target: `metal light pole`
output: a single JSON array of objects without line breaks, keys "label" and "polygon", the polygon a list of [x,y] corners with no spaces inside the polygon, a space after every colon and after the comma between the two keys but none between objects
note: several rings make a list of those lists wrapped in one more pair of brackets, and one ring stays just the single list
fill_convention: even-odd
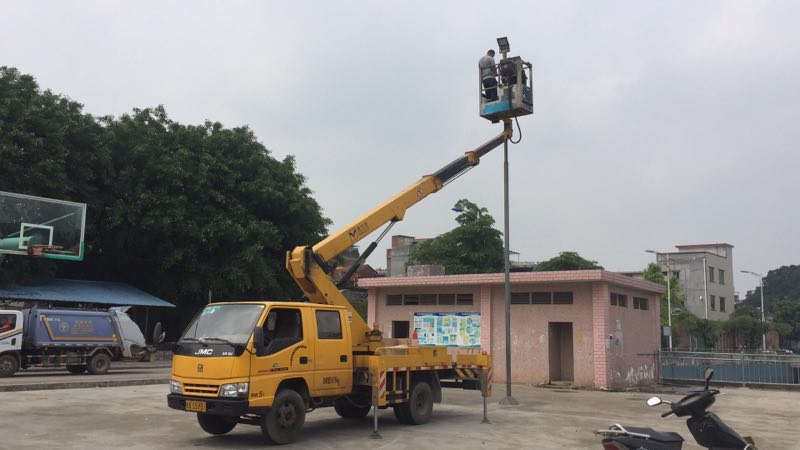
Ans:
[{"label": "metal light pole", "polygon": [[[761,312],[761,318],[762,326],[765,322],[765,318],[764,295],[764,289],[763,276],[759,273],[754,272],[750,271],[742,270],[740,272],[752,275],[758,277],[760,284],[760,290]],[[762,332],[762,350],[766,352],[766,334]]]},{"label": "metal light pole", "polygon": [[[670,331],[668,338],[669,351],[673,349],[672,327],[671,320],[672,313],[671,302],[671,271],[670,264],[669,253],[663,253],[666,255],[667,269],[667,286],[668,314],[668,324]],[[645,250],[646,252],[655,254],[658,262],[658,256],[660,253],[653,250]]]},{"label": "metal light pole", "polygon": [[511,339],[511,323],[510,316],[511,312],[510,303],[511,292],[510,281],[509,218],[509,175],[508,152],[508,136],[505,137],[504,144],[504,296],[505,318],[505,362],[506,384],[506,397],[500,401],[500,405],[518,405],[519,403],[512,397],[511,390],[511,351],[510,347]]}]

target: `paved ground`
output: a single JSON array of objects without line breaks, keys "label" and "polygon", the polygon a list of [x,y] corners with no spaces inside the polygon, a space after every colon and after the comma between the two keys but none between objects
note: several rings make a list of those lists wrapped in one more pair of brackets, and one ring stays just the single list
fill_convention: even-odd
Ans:
[{"label": "paved ground", "polygon": [[169,379],[170,371],[170,362],[147,363],[125,362],[113,362],[109,373],[105,375],[90,375],[86,373],[79,375],[70,374],[64,367],[58,368],[34,368],[20,371],[11,377],[0,378],[0,392],[28,390],[57,389],[84,387],[98,387],[143,384],[165,383]]},{"label": "paved ground", "polygon": [[[436,405],[432,422],[416,427],[398,425],[390,409],[379,412],[383,440],[370,440],[371,416],[361,420],[351,421],[338,418],[330,407],[309,413],[303,437],[297,444],[283,448],[351,449],[356,448],[460,449],[467,448],[550,449],[592,449],[601,447],[592,430],[605,427],[615,422],[653,427],[662,431],[677,431],[688,440],[685,449],[698,449],[681,418],[660,419],[660,408],[648,408],[644,403],[649,394],[562,390],[525,387],[515,387],[514,395],[522,404],[517,407],[502,407],[497,404],[499,390],[490,404],[490,425],[480,424],[482,413],[480,398],[475,392],[450,390],[445,391],[445,404]],[[4,411],[13,413],[0,415],[1,447],[18,449],[61,448],[81,448],[170,449],[196,447],[236,449],[265,448],[258,427],[240,425],[227,436],[217,437],[206,435],[198,426],[192,414],[168,409],[165,404],[166,384],[92,389],[77,389],[0,393]],[[800,393],[739,388],[724,388],[725,394],[712,409],[737,431],[753,435],[761,449],[800,449],[797,406],[800,402]]]}]

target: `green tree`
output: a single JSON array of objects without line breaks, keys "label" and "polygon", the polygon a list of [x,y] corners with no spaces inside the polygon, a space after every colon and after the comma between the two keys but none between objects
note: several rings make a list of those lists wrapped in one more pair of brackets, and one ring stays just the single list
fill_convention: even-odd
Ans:
[{"label": "green tree", "polygon": [[696,349],[711,349],[715,347],[719,337],[720,325],[718,322],[712,320],[699,318],[695,316],[686,310],[683,310],[676,318],[677,324],[685,329],[692,340],[691,348]]},{"label": "green tree", "polygon": [[[102,210],[97,207],[99,198],[107,198],[113,175],[111,156],[106,140],[105,130],[91,115],[83,113],[81,104],[47,90],[42,91],[33,77],[10,67],[0,67],[0,190],[87,203],[91,204],[87,212],[86,227],[87,248],[92,247],[104,220]],[[57,263],[50,260],[34,259],[24,256],[8,255],[0,266],[0,285],[5,286],[34,281],[53,276],[57,269],[74,263]]]},{"label": "green tree", "polygon": [[109,278],[125,278],[167,297],[203,301],[210,289],[216,298],[263,298],[269,295],[286,296],[296,292],[296,287],[284,267],[284,253],[296,245],[311,244],[321,239],[329,222],[322,215],[292,157],[276,160],[247,127],[227,129],[217,122],[207,122],[202,125],[184,125],[171,120],[162,107],[137,110],[116,120],[106,120],[106,129],[115,167],[115,181],[111,189],[111,201],[103,206],[106,219],[98,249],[93,253],[95,268]]},{"label": "green tree", "polygon": [[[800,265],[788,265],[769,271],[764,278],[764,298],[765,308],[767,312],[772,312],[772,308],[776,303],[780,303],[786,299],[800,299]],[[744,304],[756,307],[761,307],[761,287],[759,286],[745,297]]]},{"label": "green tree", "polygon": [[[790,342],[800,340],[800,299],[785,299],[784,301],[776,302],[771,310],[772,318],[772,328],[784,339]],[[788,348],[791,345],[781,345]]]},{"label": "green tree", "polygon": [[[671,303],[672,309],[683,309],[685,300],[685,295],[677,277],[673,276],[670,281],[670,297],[668,298],[666,293],[661,296],[661,325],[665,326],[669,324],[669,304]],[[667,287],[667,281],[659,264],[650,262],[643,272],[644,279]]]},{"label": "green tree", "polygon": [[761,335],[766,332],[767,326],[761,322],[760,315],[760,311],[751,306],[745,305],[739,305],[726,321],[721,324],[721,329],[735,338],[739,338],[744,346],[750,348],[756,348],[761,346]]},{"label": "green tree", "polygon": [[603,269],[603,267],[599,265],[597,261],[589,260],[583,258],[576,252],[560,252],[559,255],[548,260],[541,262],[536,265],[536,271],[557,271],[578,270]]},{"label": "green tree", "polygon": [[487,208],[482,208],[466,199],[461,199],[455,205],[454,209],[461,212],[456,218],[457,227],[432,239],[420,243],[413,248],[409,257],[409,264],[436,264],[444,266],[447,274],[481,273],[492,273],[501,271],[503,267],[503,252],[502,233],[493,227],[495,221],[488,213]]}]

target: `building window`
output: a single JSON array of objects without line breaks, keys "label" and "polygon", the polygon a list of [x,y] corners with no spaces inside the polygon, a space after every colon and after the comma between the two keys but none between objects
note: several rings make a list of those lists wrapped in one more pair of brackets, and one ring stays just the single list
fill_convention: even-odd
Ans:
[{"label": "building window", "polygon": [[648,310],[648,298],[633,297],[633,308],[639,310]]},{"label": "building window", "polygon": [[552,298],[551,292],[531,292],[531,304],[552,304],[551,296]]},{"label": "building window", "polygon": [[714,295],[711,295],[709,296],[710,300],[710,309],[712,310],[716,310],[716,299]]},{"label": "building window", "polygon": [[472,305],[473,303],[473,295],[471,294],[457,294],[456,299],[456,304],[459,305]]},{"label": "building window", "polygon": [[677,279],[680,279],[680,271],[673,271],[672,274],[673,277]]},{"label": "building window", "polygon": [[615,293],[612,292],[610,296],[610,302],[612,306],[625,307],[626,309],[627,305],[627,295],[623,294]]},{"label": "building window", "polygon": [[392,321],[392,338],[409,338],[409,321]]},{"label": "building window", "polygon": [[725,271],[722,269],[718,269],[718,280],[719,284],[724,285],[725,283]]},{"label": "building window", "polygon": [[435,305],[437,302],[437,295],[435,294],[424,294],[420,295],[420,304],[423,305]]},{"label": "building window", "polygon": [[727,311],[726,310],[726,298],[724,297],[720,297],[719,300],[720,311],[723,312]]},{"label": "building window", "polygon": [[530,304],[530,292],[511,292],[510,303],[512,304]]},{"label": "building window", "polygon": [[416,295],[404,295],[403,298],[403,304],[406,305],[419,305],[419,295],[414,294]]},{"label": "building window", "polygon": [[424,305],[473,305],[473,294],[469,293],[463,293],[461,294],[397,294],[387,295],[386,305],[390,306],[411,305],[409,306]]},{"label": "building window", "polygon": [[573,304],[573,292],[553,292],[553,304],[563,305],[566,304]]},{"label": "building window", "polygon": [[440,305],[454,305],[455,303],[455,294],[438,294],[437,304]]},{"label": "building window", "polygon": [[522,304],[545,305],[555,304],[556,305],[563,305],[574,304],[573,292],[569,291],[562,292],[511,292],[511,304]]},{"label": "building window", "polygon": [[708,281],[713,282],[715,282],[715,268],[710,266],[708,268]]}]

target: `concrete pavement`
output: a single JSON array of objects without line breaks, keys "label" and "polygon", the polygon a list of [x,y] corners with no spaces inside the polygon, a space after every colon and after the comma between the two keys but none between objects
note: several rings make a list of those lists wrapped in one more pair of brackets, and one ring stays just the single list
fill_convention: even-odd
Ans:
[{"label": "concrete pavement", "polygon": [[[550,389],[515,386],[514,395],[522,404],[517,407],[501,407],[496,403],[502,395],[499,388],[489,406],[490,425],[481,425],[482,410],[480,396],[472,391],[448,390],[444,392],[445,404],[436,404],[431,422],[422,426],[406,426],[398,424],[390,410],[379,411],[381,440],[369,440],[372,416],[359,420],[341,420],[330,407],[309,413],[301,441],[283,448],[351,449],[355,448],[446,449],[483,448],[534,449],[601,449],[600,441],[591,431],[616,423],[652,427],[660,431],[677,431],[687,440],[684,449],[699,449],[686,428],[684,420],[676,418],[660,419],[661,408],[648,408],[644,402],[651,394]],[[194,414],[168,409],[166,403],[167,385],[153,385],[89,389],[79,389],[0,393],[4,410],[15,413],[0,415],[0,430],[5,430],[2,444],[15,449],[61,448],[95,448],[164,449],[198,447],[236,449],[265,448],[259,427],[240,425],[226,436],[216,437],[205,434],[198,426]],[[800,433],[796,408],[800,401],[800,393],[739,388],[723,388],[724,394],[711,409],[742,435],[753,435],[760,449],[800,449]],[[666,395],[667,399],[676,400],[679,396]]]}]

